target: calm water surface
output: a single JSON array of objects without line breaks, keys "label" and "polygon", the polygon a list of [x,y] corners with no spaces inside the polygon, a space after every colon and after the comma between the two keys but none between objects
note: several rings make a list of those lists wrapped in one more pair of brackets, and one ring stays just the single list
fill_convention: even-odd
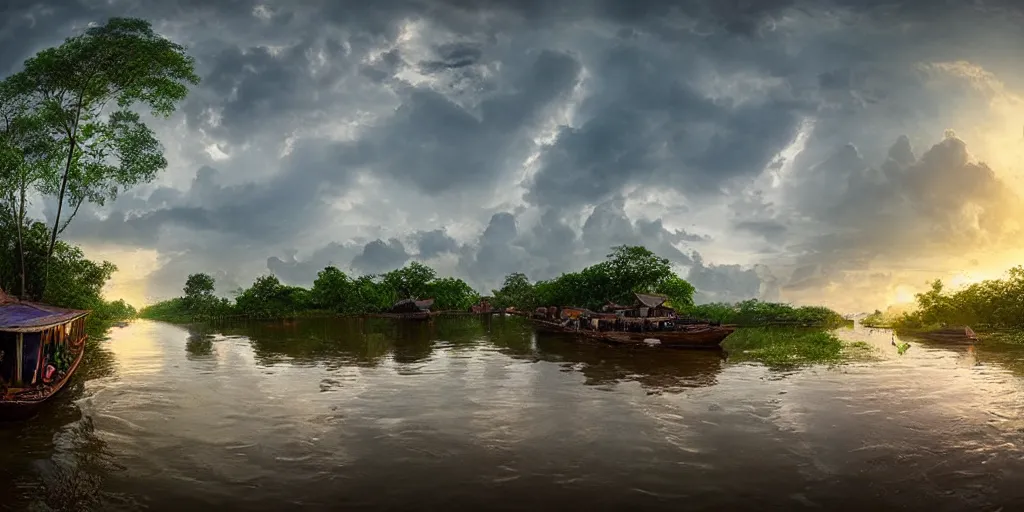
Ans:
[{"label": "calm water surface", "polygon": [[902,357],[897,357],[888,332],[857,329],[843,334],[875,345],[882,361],[780,372],[757,365],[729,363],[724,354],[579,344],[555,335],[535,334],[517,318],[462,318],[427,325],[333,319],[259,323],[192,330],[145,320],[112,332],[109,340],[94,344],[74,384],[30,423],[0,425],[0,506],[12,510],[342,510],[365,509],[425,510],[457,507],[493,510],[553,509],[646,510],[1020,510],[1024,505],[1022,393],[1024,350],[1004,347],[946,348],[917,343]]}]

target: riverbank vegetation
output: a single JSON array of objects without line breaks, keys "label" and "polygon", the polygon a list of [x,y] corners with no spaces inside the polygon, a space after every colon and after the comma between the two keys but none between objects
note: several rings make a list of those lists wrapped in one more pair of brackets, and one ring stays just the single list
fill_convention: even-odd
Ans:
[{"label": "riverbank vegetation", "polygon": [[[84,203],[102,205],[135,185],[152,181],[167,165],[161,145],[139,113],[142,108],[159,117],[167,117],[187,95],[189,86],[199,83],[192,59],[181,46],[155,33],[147,21],[130,18],[111,18],[107,23],[92,26],[55,47],[44,49],[24,62],[23,68],[0,81],[0,284],[6,292],[21,298],[69,308],[94,310],[88,322],[94,332],[109,323],[135,315],[134,309],[122,301],[106,302],[101,290],[116,269],[113,264],[88,260],[79,248],[60,239]],[[29,218],[30,201],[43,197],[57,207],[46,223]]]},{"label": "riverbank vegetation", "polygon": [[739,329],[726,339],[722,346],[729,352],[729,360],[734,362],[755,361],[773,367],[784,367],[804,364],[839,363],[851,357],[862,357],[870,353],[870,348],[863,342],[848,343],[844,341],[832,331],[824,329],[791,327],[751,327]]},{"label": "riverbank vegetation", "polygon": [[[234,300],[214,296],[215,282],[211,275],[199,273],[187,277],[182,296],[146,307],[139,314],[143,318],[179,323],[199,322],[221,318],[242,317],[263,319],[345,314],[359,315],[386,312],[397,300],[434,298],[434,310],[466,311],[480,300],[480,295],[462,279],[438,276],[435,270],[415,261],[404,267],[386,273],[353,277],[332,266],[323,269],[310,288],[285,285],[272,275],[258,277],[249,288],[236,290]],[[790,305],[751,300],[733,304],[693,305],[694,287],[674,273],[668,260],[641,246],[619,246],[614,248],[604,261],[575,272],[565,273],[553,279],[531,282],[525,274],[515,273],[506,276],[500,289],[493,290],[489,300],[494,308],[513,308],[525,311],[548,305],[570,305],[598,309],[609,302],[628,304],[634,301],[633,292],[665,294],[669,299],[669,303],[684,315],[743,326],[785,325],[829,329],[849,323],[841,315],[825,307],[795,307]]]},{"label": "riverbank vegetation", "polygon": [[941,280],[934,280],[927,291],[915,295],[915,307],[911,311],[899,312],[892,311],[882,312],[877,310],[860,322],[865,326],[891,328],[904,332],[924,331],[949,326],[970,326],[981,335],[991,339],[1008,340],[1024,340],[1024,336],[1016,334],[1024,329],[1024,266],[1017,266],[1008,270],[1004,278],[986,280],[953,290],[948,290]]}]

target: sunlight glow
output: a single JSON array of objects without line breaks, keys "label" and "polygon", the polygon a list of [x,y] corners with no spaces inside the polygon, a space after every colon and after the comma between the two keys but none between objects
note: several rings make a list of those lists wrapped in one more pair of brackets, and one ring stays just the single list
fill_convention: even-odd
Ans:
[{"label": "sunlight glow", "polygon": [[906,285],[900,285],[896,287],[894,295],[890,301],[889,305],[910,304],[915,303],[915,291]]}]

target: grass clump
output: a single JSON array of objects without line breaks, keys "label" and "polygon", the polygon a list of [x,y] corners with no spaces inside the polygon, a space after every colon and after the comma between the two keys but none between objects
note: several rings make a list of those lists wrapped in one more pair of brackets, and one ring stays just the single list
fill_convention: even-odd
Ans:
[{"label": "grass clump", "polygon": [[856,353],[870,350],[870,346],[864,343],[846,344],[831,332],[819,329],[811,329],[776,327],[740,328],[726,339],[722,346],[729,352],[730,361],[756,361],[772,367],[842,362],[851,351]]}]

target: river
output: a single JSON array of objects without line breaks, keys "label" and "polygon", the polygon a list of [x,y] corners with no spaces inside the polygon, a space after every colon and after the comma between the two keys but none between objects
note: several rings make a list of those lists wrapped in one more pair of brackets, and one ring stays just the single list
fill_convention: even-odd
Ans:
[{"label": "river", "polygon": [[844,337],[868,342],[878,350],[878,361],[777,372],[752,363],[730,363],[722,353],[644,348],[635,349],[576,342],[557,335],[534,332],[518,318],[458,318],[428,324],[334,319],[264,322],[194,329],[147,321],[112,330],[108,339],[93,343],[75,382],[31,422],[0,425],[0,507],[6,510],[438,510],[458,507],[465,510],[900,510],[1014,510],[1024,506],[1024,487],[1020,487],[1024,350],[1014,347],[943,348],[915,342],[906,354],[898,357],[886,330],[844,329]]}]

